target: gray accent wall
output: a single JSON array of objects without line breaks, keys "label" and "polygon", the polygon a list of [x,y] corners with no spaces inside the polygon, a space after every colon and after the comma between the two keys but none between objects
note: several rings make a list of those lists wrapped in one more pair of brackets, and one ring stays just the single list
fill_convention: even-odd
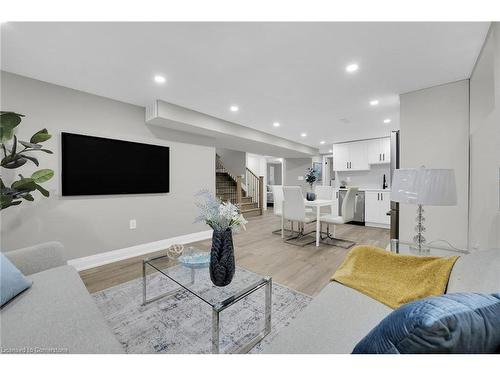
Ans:
[{"label": "gray accent wall", "polygon": [[306,193],[310,187],[304,180],[304,176],[306,172],[306,169],[312,167],[312,158],[286,158],[284,161],[284,171],[285,169],[284,178],[284,185],[295,186],[301,186]]},{"label": "gray accent wall", "polygon": [[[46,147],[54,151],[54,155],[39,154],[40,168],[53,168],[56,176],[45,184],[51,194],[50,199],[42,199],[37,193],[35,202],[24,202],[19,206],[9,208],[1,212],[1,249],[6,251],[47,241],[60,241],[64,244],[67,258],[72,259],[206,230],[208,226],[192,223],[197,214],[193,195],[202,188],[215,189],[215,147],[209,144],[201,145],[190,144],[177,133],[173,141],[168,130],[146,125],[144,108],[16,75],[1,72],[2,111],[13,111],[26,115],[17,132],[20,139],[27,140],[37,130],[46,127],[54,137],[46,143]],[[162,145],[170,147],[170,193],[164,194],[64,197],[60,196],[60,135],[62,131]],[[12,171],[2,170],[2,179],[9,182],[19,171],[28,176],[35,169],[31,166],[26,166],[18,170]],[[129,219],[137,220],[137,229],[129,230]]]},{"label": "gray accent wall", "polygon": [[[282,164],[280,163],[267,163],[267,174],[268,184],[271,185],[282,185]],[[275,168],[274,169],[274,181],[270,181],[270,175],[271,167]]]}]

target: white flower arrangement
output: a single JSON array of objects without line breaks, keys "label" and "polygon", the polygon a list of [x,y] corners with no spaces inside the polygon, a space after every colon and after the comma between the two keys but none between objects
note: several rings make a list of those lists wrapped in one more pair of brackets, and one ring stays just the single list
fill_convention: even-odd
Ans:
[{"label": "white flower arrangement", "polygon": [[242,228],[246,230],[245,225],[247,221],[240,212],[239,208],[230,202],[223,202],[218,198],[217,198],[208,190],[202,190],[194,196],[203,198],[205,200],[203,201],[196,202],[196,206],[201,210],[201,214],[195,220],[195,222],[204,222],[216,231],[223,231],[230,229],[236,232]]}]

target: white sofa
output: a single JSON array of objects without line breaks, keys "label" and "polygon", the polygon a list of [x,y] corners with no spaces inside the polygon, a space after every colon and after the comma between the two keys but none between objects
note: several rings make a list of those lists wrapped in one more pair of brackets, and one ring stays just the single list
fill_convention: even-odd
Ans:
[{"label": "white sofa", "polygon": [[0,311],[0,346],[5,353],[123,353],[124,350],[111,331],[79,276],[78,272],[71,266],[67,265],[63,255],[62,245],[56,241],[4,253],[24,275],[33,281],[33,286],[8,303]]},{"label": "white sofa", "polygon": [[[356,344],[373,328],[393,310],[385,305],[355,290],[335,282],[330,282],[300,315],[292,321],[289,326],[283,329],[272,342],[263,349],[263,353],[281,353],[285,354],[300,353],[351,353]],[[478,252],[460,257],[455,264],[452,271],[446,293],[467,292],[496,293],[500,292],[500,250],[477,251]]]}]

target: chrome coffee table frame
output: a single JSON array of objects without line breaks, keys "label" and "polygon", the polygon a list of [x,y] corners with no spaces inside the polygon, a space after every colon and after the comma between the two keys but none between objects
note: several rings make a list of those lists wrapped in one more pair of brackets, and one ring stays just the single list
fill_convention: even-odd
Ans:
[{"label": "chrome coffee table frame", "polygon": [[[171,296],[181,291],[185,290],[211,306],[212,310],[212,329],[211,350],[214,355],[220,353],[220,316],[221,312],[260,289],[265,287],[265,325],[263,330],[232,353],[246,353],[270,333],[271,329],[272,286],[272,277],[263,277],[260,281],[256,282],[215,304],[208,301],[188,288],[195,283],[195,268],[191,268],[191,279],[189,283],[184,284],[169,275],[160,268],[157,267],[151,262],[158,259],[167,258],[167,256],[159,256],[152,258],[144,259],[142,266],[143,297],[142,306],[165,297]],[[147,284],[146,269],[148,265],[181,287],[166,293],[147,299]]]}]

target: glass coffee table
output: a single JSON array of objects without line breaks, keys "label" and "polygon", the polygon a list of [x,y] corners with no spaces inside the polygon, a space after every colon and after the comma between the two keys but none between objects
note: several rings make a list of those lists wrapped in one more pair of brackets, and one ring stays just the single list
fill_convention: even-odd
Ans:
[{"label": "glass coffee table", "polygon": [[[231,283],[224,287],[217,287],[211,283],[208,266],[198,267],[186,266],[176,260],[170,259],[167,255],[163,255],[143,260],[142,270],[143,274],[143,305],[168,297],[185,290],[212,308],[212,336],[211,343],[212,353],[219,354],[220,334],[220,316],[221,312],[260,289],[265,288],[264,302],[265,306],[264,312],[265,316],[264,329],[241,346],[235,353],[245,353],[262,340],[271,330],[272,282],[272,277],[263,277],[255,274],[242,276],[237,269]],[[153,272],[157,272],[179,286],[176,289],[148,298],[147,291],[148,269]]]}]

